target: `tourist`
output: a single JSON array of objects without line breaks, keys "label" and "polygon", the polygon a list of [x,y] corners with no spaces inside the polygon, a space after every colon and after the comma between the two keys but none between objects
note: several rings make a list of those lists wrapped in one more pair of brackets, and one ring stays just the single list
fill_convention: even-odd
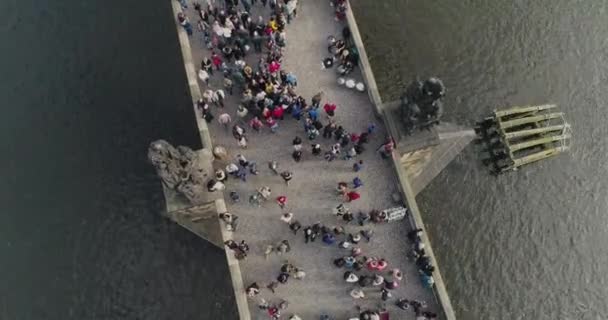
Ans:
[{"label": "tourist", "polygon": [[230,95],[233,95],[233,82],[225,73],[223,82],[224,88]]},{"label": "tourist", "polygon": [[206,57],[202,60],[201,65],[201,69],[206,70],[209,75],[213,75],[213,65],[211,60],[207,57]]},{"label": "tourist", "polygon": [[235,191],[231,191],[229,194],[230,197],[233,203],[236,203],[240,201],[240,197],[238,193]]},{"label": "tourist", "polygon": [[384,284],[385,278],[378,274],[376,274],[372,283],[373,286],[379,286],[383,284]]},{"label": "tourist", "polygon": [[242,135],[238,140],[238,146],[243,149],[246,149],[247,147],[247,140],[246,136]]},{"label": "tourist", "polygon": [[220,212],[219,217],[226,225],[226,230],[232,232],[236,231],[238,216],[234,215],[227,212],[225,213],[221,213]]},{"label": "tourist", "polygon": [[[348,191],[348,184],[345,182],[339,182],[337,187],[337,191],[340,196],[346,196],[346,195]],[[344,208],[345,208],[343,204],[340,204],[337,208],[336,206],[335,214],[339,216],[343,214],[344,212]]]},{"label": "tourist", "polygon": [[334,235],[330,233],[327,233],[323,235],[322,240],[326,245],[332,245],[334,244],[336,240]]},{"label": "tourist", "polygon": [[261,196],[267,201],[271,194],[271,189],[267,186],[264,186],[258,191]]},{"label": "tourist", "polygon": [[323,91],[320,91],[312,97],[312,107],[315,108],[319,107],[323,95]]},{"label": "tourist", "polygon": [[287,186],[289,186],[289,182],[293,177],[291,172],[289,171],[285,171],[280,174],[283,179],[285,182]]},{"label": "tourist", "polygon": [[360,231],[361,236],[363,236],[366,240],[369,243],[371,240],[372,235],[373,237],[373,230],[369,229],[365,229]]},{"label": "tourist", "polygon": [[217,181],[213,179],[210,179],[207,184],[207,188],[209,192],[221,191],[225,189],[225,185],[220,181]]},{"label": "tourist", "polygon": [[[261,120],[256,116],[257,117],[252,118],[249,123],[249,126],[257,132],[261,132],[260,131],[263,126],[263,124]],[[245,110],[247,110],[246,108]]]},{"label": "tourist", "polygon": [[184,29],[186,32],[188,36],[191,36],[193,34],[193,30],[192,26],[189,21],[188,17],[184,14],[180,12],[177,16],[177,19],[180,24]]},{"label": "tourist", "polygon": [[302,151],[293,151],[292,155],[292,159],[293,158],[295,162],[300,162],[302,157]]},{"label": "tourist", "polygon": [[220,71],[220,67],[222,64],[222,60],[220,56],[215,52],[213,52],[211,58],[213,64],[216,68],[216,70]]},{"label": "tourist", "polygon": [[343,159],[346,160],[350,160],[354,158],[357,154],[357,153],[354,147],[350,147],[344,155]]},{"label": "tourist", "polygon": [[403,310],[409,310],[410,308],[410,301],[406,299],[402,298],[398,299],[395,304],[397,305],[396,306]]},{"label": "tourist", "polygon": [[316,156],[320,155],[322,151],[321,149],[321,145],[319,144],[313,144],[311,145],[312,149],[312,153],[315,157]]},{"label": "tourist", "polygon": [[245,132],[246,132],[245,129],[238,125],[239,124],[234,124],[232,130],[233,137],[238,140],[240,140],[241,137],[244,136]]},{"label": "tourist", "polygon": [[300,151],[302,148],[302,140],[298,137],[297,136],[292,140],[292,144],[295,151]]},{"label": "tourist", "polygon": [[266,119],[266,123],[267,125],[270,129],[272,133],[276,133],[277,131],[279,126],[277,121],[271,117],[269,117]]},{"label": "tourist", "polygon": [[359,172],[363,167],[363,160],[360,160],[356,162],[353,165],[353,171],[355,172]]},{"label": "tourist", "polygon": [[364,288],[367,287],[371,287],[373,282],[373,278],[369,276],[365,276],[365,275],[359,278],[358,284],[359,286]]},{"label": "tourist", "polygon": [[364,292],[360,289],[354,288],[356,289],[351,290],[350,293],[351,297],[358,300],[359,299],[363,299],[365,296]]},{"label": "tourist", "polygon": [[281,272],[277,278],[277,281],[282,284],[286,284],[289,278],[289,274],[287,273]]},{"label": "tourist", "polygon": [[218,116],[218,122],[225,127],[226,130],[228,130],[228,126],[231,122],[232,120],[229,114],[227,113],[223,113]]},{"label": "tourist", "polygon": [[227,180],[227,177],[224,171],[225,170],[219,169],[218,168],[215,172],[215,177],[217,181],[223,182]]},{"label": "tourist", "polygon": [[351,223],[350,222],[355,219],[353,215],[349,210],[342,215],[343,220],[347,223]]},{"label": "tourist", "polygon": [[424,231],[420,228],[417,228],[417,229],[410,231],[407,234],[407,236],[410,241],[410,242],[414,243],[420,240],[420,234]]},{"label": "tourist", "polygon": [[306,273],[301,269],[300,268],[296,268],[295,270],[294,277],[295,279],[302,280],[306,277]]},{"label": "tourist", "polygon": [[267,260],[269,256],[274,250],[274,246],[272,245],[267,245],[264,252],[264,256],[266,260]]},{"label": "tourist", "polygon": [[[236,113],[237,117],[239,118],[241,122],[245,123],[244,120],[247,115],[248,115],[249,111],[242,105],[238,105]],[[251,124],[250,125],[251,127]]]},{"label": "tourist", "polygon": [[350,249],[350,248],[353,244],[347,241],[341,241],[338,243],[338,247],[341,249]]},{"label": "tourist", "polygon": [[312,228],[309,226],[305,228],[304,229],[305,243],[314,242],[316,235],[312,232]]},{"label": "tourist", "polygon": [[238,162],[241,167],[246,168],[249,166],[249,161],[241,154],[237,154],[236,157],[237,162]]},{"label": "tourist", "polygon": [[360,194],[354,191],[349,191],[351,192],[346,193],[345,201],[350,202],[351,202],[360,198]]},{"label": "tourist", "polygon": [[353,182],[354,188],[358,188],[362,186],[363,186],[363,182],[362,181],[359,177],[355,177],[353,180]]},{"label": "tourist", "polygon": [[290,224],[293,217],[294,216],[293,213],[287,212],[282,215],[280,219],[284,222],[289,225]]},{"label": "tourist", "polygon": [[359,281],[359,277],[354,273],[350,271],[346,271],[343,276],[344,280],[348,283],[356,283]]},{"label": "tourist", "polygon": [[279,205],[281,209],[284,209],[287,203],[287,197],[283,195],[279,196],[278,196],[276,200],[278,205]]},{"label": "tourist", "polygon": [[232,163],[229,163],[226,167],[226,171],[227,173],[233,175],[235,178],[239,170],[239,168],[236,164]]},{"label": "tourist", "polygon": [[323,108],[327,115],[329,119],[332,119],[335,115],[335,111],[337,107],[335,104],[332,104],[326,103]]},{"label": "tourist", "polygon": [[383,158],[386,159],[391,156],[394,149],[394,143],[393,139],[389,137],[387,142],[384,143],[378,150]]},{"label": "tourist", "polygon": [[395,268],[393,269],[392,269],[390,273],[392,277],[398,281],[401,281],[403,279],[403,275],[401,271],[399,269]]},{"label": "tourist", "polygon": [[275,293],[275,289],[277,288],[279,283],[275,281],[271,281],[266,287],[268,289],[274,294]]},{"label": "tourist", "polygon": [[399,282],[395,280],[386,280],[384,284],[386,289],[391,290],[395,289],[399,287]]},{"label": "tourist", "polygon": [[203,69],[200,69],[198,72],[198,78],[208,86],[209,84],[209,75],[207,71]]},{"label": "tourist", "polygon": [[290,251],[291,249],[291,247],[288,241],[289,240],[282,240],[278,245],[276,250],[277,252],[277,254],[281,255],[286,253]]},{"label": "tourist", "polygon": [[295,221],[289,224],[289,229],[294,232],[292,233],[298,235],[298,229],[299,231],[301,227],[302,229],[302,226],[299,221]]},{"label": "tourist", "polygon": [[359,243],[361,239],[361,235],[358,233],[354,234],[349,234],[348,238],[349,242],[354,243],[352,244],[357,244]]},{"label": "tourist", "polygon": [[382,301],[386,301],[392,298],[392,293],[385,288],[382,288],[381,291],[381,297]]},{"label": "tourist", "polygon": [[333,123],[333,120],[329,120],[331,121],[324,127],[323,132],[323,137],[326,138],[331,138],[333,134],[336,129],[336,125],[334,121]]},{"label": "tourist", "polygon": [[248,297],[252,297],[256,296],[260,292],[258,284],[255,282],[254,282],[246,288],[246,293]]},{"label": "tourist", "polygon": [[217,90],[216,90],[212,96],[212,102],[213,102],[219,107],[224,108],[224,104],[225,94],[223,90],[219,89]]},{"label": "tourist", "polygon": [[287,260],[281,267],[281,272],[290,273],[288,274],[294,273],[296,268],[290,263]]},{"label": "tourist", "polygon": [[364,226],[370,219],[370,215],[362,211],[359,211],[358,216],[358,222],[360,226]]},{"label": "tourist", "polygon": [[375,132],[376,127],[375,123],[369,123],[367,128],[367,132],[370,136],[371,135]]},{"label": "tourist", "polygon": [[278,164],[277,162],[273,160],[274,161],[269,161],[268,165],[270,170],[274,172],[274,174],[279,174],[278,171]]}]

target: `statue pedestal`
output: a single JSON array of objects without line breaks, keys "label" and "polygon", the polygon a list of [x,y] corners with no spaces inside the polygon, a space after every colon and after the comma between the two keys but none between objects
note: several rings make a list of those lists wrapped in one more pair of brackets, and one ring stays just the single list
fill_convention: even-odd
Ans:
[{"label": "statue pedestal", "polygon": [[387,122],[396,144],[396,149],[400,154],[404,154],[429,147],[438,145],[440,142],[439,135],[435,126],[429,130],[425,129],[422,130],[416,129],[409,135],[406,127],[405,127],[401,118],[400,101],[396,101],[390,103],[384,104],[383,108]]},{"label": "statue pedestal", "polygon": [[396,144],[395,152],[397,152],[400,160],[400,165],[405,169],[413,192],[416,194],[423,190],[475,137],[475,132],[471,129],[443,122],[429,130],[416,130],[409,136],[401,118],[400,102],[398,101],[383,105],[387,124]]}]

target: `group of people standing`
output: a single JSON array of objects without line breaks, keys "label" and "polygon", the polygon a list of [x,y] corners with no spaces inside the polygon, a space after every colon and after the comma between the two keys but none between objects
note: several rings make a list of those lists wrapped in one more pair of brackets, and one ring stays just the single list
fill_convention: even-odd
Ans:
[{"label": "group of people standing", "polygon": [[[211,53],[201,61],[198,76],[205,89],[200,100],[195,103],[205,120],[210,123],[218,112],[217,121],[231,133],[239,147],[247,149],[250,138],[248,131],[279,133],[280,123],[290,118],[302,123],[304,134],[291,140],[291,152],[294,162],[301,162],[305,157],[304,140],[310,144],[310,159],[322,159],[329,162],[339,159],[354,160],[352,171],[356,174],[364,169],[364,162],[358,158],[374,136],[375,125],[370,123],[361,131],[350,132],[336,121],[339,106],[332,102],[323,103],[324,93],[319,91],[309,101],[297,93],[298,81],[296,75],[283,69],[283,51],[287,42],[286,26],[297,14],[297,0],[207,0],[205,5],[194,3],[193,8],[198,16],[197,29],[205,46]],[[305,227],[288,208],[286,195],[279,195],[276,199],[281,211],[280,219],[295,236],[302,230],[304,243],[312,243],[319,238],[322,245],[335,247],[348,253],[334,260],[334,265],[347,269],[343,275],[345,282],[358,285],[349,293],[353,299],[363,299],[370,288],[380,289],[381,300],[386,301],[392,297],[391,291],[403,282],[403,276],[397,268],[388,268],[389,262],[381,257],[365,256],[360,244],[362,240],[370,242],[374,234],[372,229],[366,227],[350,234],[338,221],[348,223],[355,218],[342,203],[333,212],[339,218],[335,225],[327,226],[318,221]],[[217,169],[208,186],[210,192],[225,190],[224,184],[230,176],[246,182],[248,174],[259,175],[260,171],[255,161],[248,160],[240,154],[224,168]],[[306,274],[303,269],[285,260],[278,269],[277,276],[261,287],[256,281],[247,286],[246,293],[249,297],[256,297],[264,288],[274,293],[278,286],[288,284],[289,279],[304,280]],[[280,319],[289,304],[286,299],[279,299],[272,304],[261,298],[258,306],[272,319]],[[344,203],[359,199],[363,181],[355,175],[352,190],[348,183],[338,183]],[[353,61],[342,40],[337,40],[328,48],[345,67],[354,68]],[[273,252],[286,259],[292,250],[288,238],[266,247],[264,254],[267,259]],[[238,241],[230,240],[225,243],[238,259],[246,259],[249,253],[249,246],[245,240]],[[272,159],[268,164],[269,169],[289,186],[294,177],[291,171],[279,169],[279,164]],[[261,186],[248,199],[255,206],[271,198],[272,190],[267,186]],[[241,95],[234,119],[226,110],[227,96]],[[220,217],[231,232],[236,230],[238,216],[224,212]],[[252,17],[252,8],[257,5],[269,8],[269,18]],[[180,14],[177,18],[188,34],[194,36],[194,31],[186,15]],[[389,137],[378,150],[384,156],[390,155],[395,144]],[[338,18],[344,18],[346,1],[334,0],[333,4]],[[375,319],[380,311],[366,310],[360,312],[359,319]],[[241,200],[237,191],[230,191],[230,197],[234,203]],[[409,305],[415,305],[417,309],[424,310],[424,302],[414,300]],[[360,226],[370,219],[363,214],[359,219]],[[183,10],[189,8],[185,0],[180,0]],[[251,63],[253,51],[258,58],[256,63]],[[301,320],[298,315],[292,314],[289,320]],[[220,87],[213,78],[220,76]]]}]

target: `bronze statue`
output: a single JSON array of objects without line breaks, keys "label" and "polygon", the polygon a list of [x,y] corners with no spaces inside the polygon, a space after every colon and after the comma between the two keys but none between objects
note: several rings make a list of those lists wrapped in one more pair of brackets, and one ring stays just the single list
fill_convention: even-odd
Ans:
[{"label": "bronze statue", "polygon": [[423,82],[417,79],[410,84],[401,98],[401,105],[402,117],[408,134],[412,134],[415,129],[430,129],[435,125],[439,124],[440,118],[443,112],[443,105],[441,99],[445,94],[445,87],[440,79],[431,77]]}]

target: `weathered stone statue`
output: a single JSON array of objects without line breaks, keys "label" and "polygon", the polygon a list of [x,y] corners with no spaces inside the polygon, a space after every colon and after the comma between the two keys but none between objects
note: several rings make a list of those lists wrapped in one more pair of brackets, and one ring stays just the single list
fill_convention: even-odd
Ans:
[{"label": "weathered stone statue", "polygon": [[151,143],[148,150],[148,157],[157,170],[157,174],[159,175],[166,187],[176,191],[184,195],[191,203],[195,203],[205,189],[203,184],[205,172],[197,166],[198,158],[197,153],[187,147],[183,146],[174,147],[166,141],[162,140],[158,140]]},{"label": "weathered stone statue", "polygon": [[401,107],[402,117],[408,134],[412,134],[415,129],[430,129],[435,125],[439,124],[440,118],[443,112],[443,107],[441,99],[445,94],[445,88],[441,80],[437,78],[429,78],[423,82],[416,80],[410,84],[401,98]]}]

